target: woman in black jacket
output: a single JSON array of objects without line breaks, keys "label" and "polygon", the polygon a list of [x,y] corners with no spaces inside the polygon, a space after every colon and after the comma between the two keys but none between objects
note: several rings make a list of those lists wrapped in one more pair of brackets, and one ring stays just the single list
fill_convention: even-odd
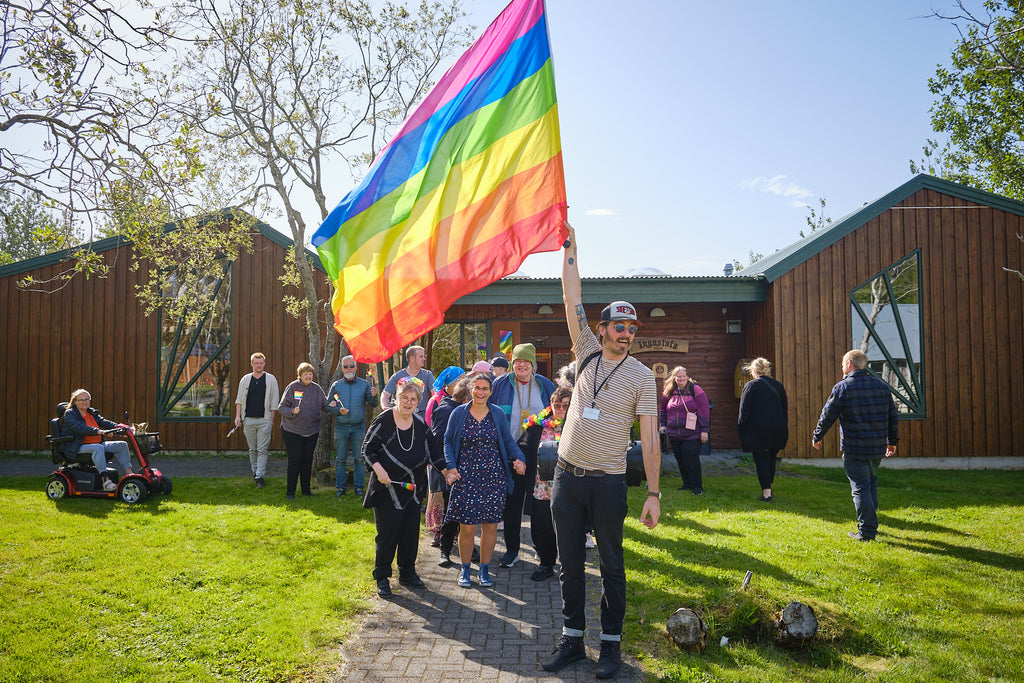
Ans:
[{"label": "woman in black jacket", "polygon": [[788,439],[788,405],[785,390],[782,384],[771,377],[771,362],[759,356],[742,369],[754,378],[744,386],[740,401],[738,420],[738,430],[743,450],[752,453],[762,491],[761,502],[773,502],[772,487],[776,469],[777,453],[786,446]]}]

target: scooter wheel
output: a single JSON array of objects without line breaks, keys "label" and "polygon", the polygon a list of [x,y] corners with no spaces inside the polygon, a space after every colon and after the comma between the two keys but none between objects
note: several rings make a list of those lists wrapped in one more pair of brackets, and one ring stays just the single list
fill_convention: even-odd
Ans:
[{"label": "scooter wheel", "polygon": [[47,497],[52,500],[57,500],[66,497],[68,494],[68,488],[67,483],[61,476],[54,476],[48,482],[45,489]]},{"label": "scooter wheel", "polygon": [[123,502],[129,504],[135,504],[140,503],[147,497],[148,491],[144,480],[136,477],[132,477],[125,480],[119,488],[117,494],[119,499]]}]

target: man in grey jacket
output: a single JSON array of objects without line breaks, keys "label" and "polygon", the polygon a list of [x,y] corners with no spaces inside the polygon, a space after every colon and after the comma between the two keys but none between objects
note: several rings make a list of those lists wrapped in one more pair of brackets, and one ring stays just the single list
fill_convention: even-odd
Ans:
[{"label": "man in grey jacket", "polygon": [[342,359],[343,377],[332,384],[327,394],[327,410],[335,415],[334,439],[336,452],[335,465],[336,498],[346,493],[348,459],[351,452],[355,494],[360,497],[364,495],[365,477],[365,466],[361,453],[366,427],[366,406],[373,408],[378,405],[377,388],[356,375],[356,360],[350,355]]},{"label": "man in grey jacket", "polygon": [[266,359],[262,352],[254,352],[250,359],[253,372],[244,375],[239,383],[234,422],[236,428],[244,425],[243,430],[248,446],[250,463],[255,485],[259,488],[263,488],[274,419],[280,399],[280,392],[278,382],[272,374],[265,372]]}]

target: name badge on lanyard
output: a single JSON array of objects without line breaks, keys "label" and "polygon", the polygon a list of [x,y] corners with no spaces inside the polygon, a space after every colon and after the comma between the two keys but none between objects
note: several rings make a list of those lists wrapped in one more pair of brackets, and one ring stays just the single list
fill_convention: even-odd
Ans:
[{"label": "name badge on lanyard", "polygon": [[583,413],[583,418],[593,420],[598,420],[600,415],[600,410],[593,406],[584,408]]}]

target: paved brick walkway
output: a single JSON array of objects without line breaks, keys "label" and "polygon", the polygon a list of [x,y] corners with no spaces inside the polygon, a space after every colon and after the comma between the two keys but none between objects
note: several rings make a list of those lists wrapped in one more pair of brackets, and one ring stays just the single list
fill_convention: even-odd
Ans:
[{"label": "paved brick walkway", "polygon": [[[503,550],[500,532],[493,562],[494,588],[480,588],[474,564],[473,587],[468,589],[456,586],[457,566],[445,569],[437,566],[439,551],[429,546],[430,536],[424,533],[417,568],[427,587],[417,591],[405,588],[392,579],[393,597],[387,600],[374,597],[375,607],[364,619],[353,640],[342,648],[343,665],[334,682],[363,681],[490,681],[513,682],[546,679],[566,681],[594,681],[600,625],[595,609],[601,593],[596,549],[588,551],[588,594],[591,604],[588,610],[587,644],[589,659],[578,662],[556,673],[544,672],[539,663],[550,655],[561,632],[561,601],[557,577],[538,583],[529,578],[538,564],[529,539],[529,525],[524,523],[524,544],[519,564],[508,570],[496,566]],[[645,677],[635,662],[626,657],[617,681],[641,681]]]}]

